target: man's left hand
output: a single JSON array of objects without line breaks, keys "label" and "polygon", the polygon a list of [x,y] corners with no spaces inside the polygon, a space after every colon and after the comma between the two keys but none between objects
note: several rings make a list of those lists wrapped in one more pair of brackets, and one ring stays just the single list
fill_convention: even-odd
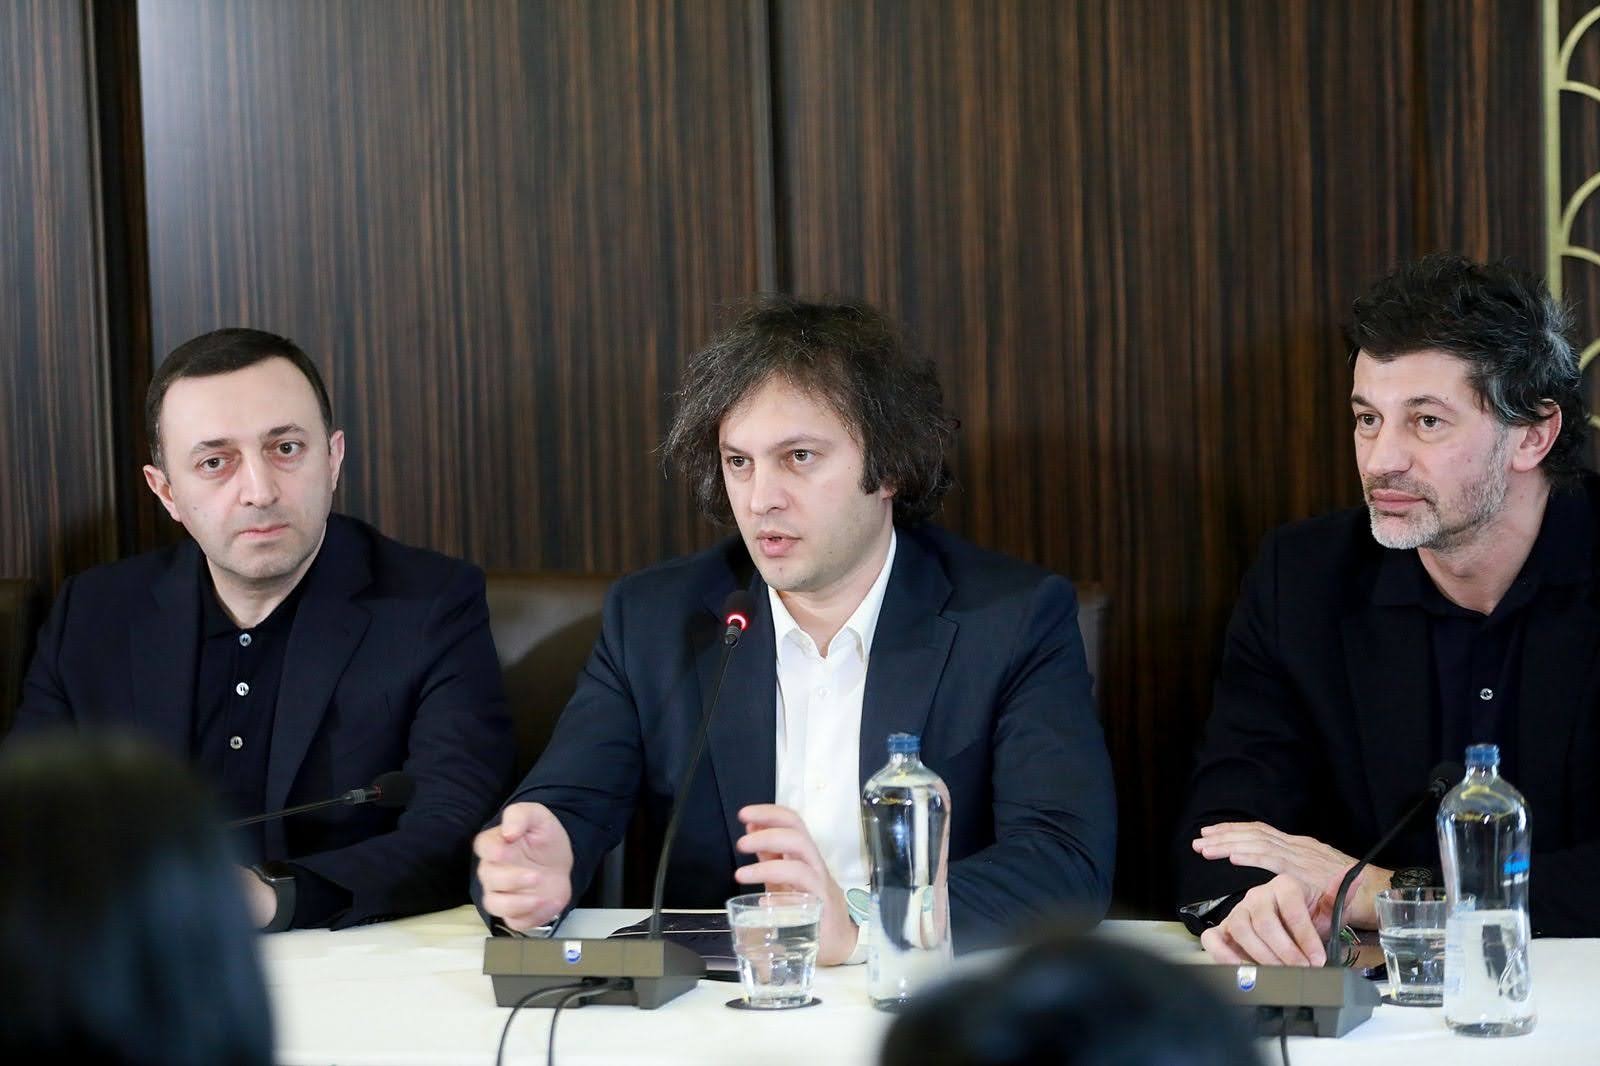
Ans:
[{"label": "man's left hand", "polygon": [[247,867],[241,865],[238,869],[251,919],[258,929],[264,929],[274,920],[277,910],[277,894],[254,871]]},{"label": "man's left hand", "polygon": [[775,804],[757,804],[742,808],[737,815],[748,831],[735,843],[738,852],[757,855],[757,862],[735,868],[734,879],[744,884],[764,884],[767,891],[805,891],[822,900],[818,960],[821,965],[836,965],[847,961],[857,945],[858,928],[850,918],[841,887],[835,882],[800,816],[792,809]]},{"label": "man's left hand", "polygon": [[[1221,823],[1201,828],[1201,837],[1192,841],[1192,849],[1207,859],[1226,859],[1234,865],[1254,867],[1293,877],[1309,888],[1334,892],[1356,859],[1312,837],[1287,834],[1263,822]],[[1369,865],[1352,886],[1346,900],[1343,921],[1349,925],[1361,928],[1376,928],[1375,899],[1377,892],[1388,885],[1391,871]]]}]

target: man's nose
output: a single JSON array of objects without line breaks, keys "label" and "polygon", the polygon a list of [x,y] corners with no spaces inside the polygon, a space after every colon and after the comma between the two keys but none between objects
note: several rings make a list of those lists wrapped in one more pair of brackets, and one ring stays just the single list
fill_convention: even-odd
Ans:
[{"label": "man's nose", "polygon": [[252,506],[268,506],[276,501],[277,495],[275,472],[264,456],[257,455],[253,456],[247,455],[242,460],[238,477],[240,503]]},{"label": "man's nose", "polygon": [[752,474],[749,507],[754,514],[765,514],[773,510],[783,508],[787,502],[787,493],[784,487],[782,473],[769,467],[758,465]]},{"label": "man's nose", "polygon": [[1400,429],[1385,424],[1380,426],[1375,435],[1367,440],[1361,459],[1361,472],[1368,477],[1373,477],[1406,471],[1410,466],[1411,454]]}]

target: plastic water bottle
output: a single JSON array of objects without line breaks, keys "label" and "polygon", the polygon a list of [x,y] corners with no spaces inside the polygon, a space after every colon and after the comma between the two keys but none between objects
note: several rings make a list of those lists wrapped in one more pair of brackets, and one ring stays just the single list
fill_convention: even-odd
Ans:
[{"label": "plastic water bottle", "polygon": [[871,859],[871,889],[868,925],[868,989],[873,1006],[888,1010],[904,1004],[915,992],[948,966],[952,951],[948,928],[947,864],[950,799],[945,783],[919,760],[920,742],[916,735],[897,733],[887,737],[889,762],[864,785],[861,820]]},{"label": "plastic water bottle", "polygon": [[1477,1036],[1511,1036],[1530,1032],[1536,1023],[1528,956],[1530,929],[1528,910],[1530,851],[1529,813],[1522,795],[1498,775],[1499,751],[1496,745],[1480,744],[1466,749],[1467,776],[1443,799],[1436,821],[1450,913],[1446,925],[1443,1007],[1446,1022],[1454,1031]]}]

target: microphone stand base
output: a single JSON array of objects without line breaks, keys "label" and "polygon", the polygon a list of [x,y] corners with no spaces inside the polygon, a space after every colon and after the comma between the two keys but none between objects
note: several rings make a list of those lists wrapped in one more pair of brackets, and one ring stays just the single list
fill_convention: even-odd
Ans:
[{"label": "microphone stand base", "polygon": [[1283,1029],[1286,1016],[1288,1036],[1341,1037],[1369,1019],[1381,998],[1376,984],[1347,968],[1238,965],[1212,965],[1200,966],[1208,982],[1228,1001],[1245,1008],[1255,1008],[1255,1026],[1259,1036],[1276,1037]]},{"label": "microphone stand base", "polygon": [[[693,989],[706,972],[702,956],[683,945],[669,941],[628,938],[604,939],[490,937],[485,940],[483,972],[491,977],[497,1005],[511,1008],[531,992],[549,988],[621,978],[630,981],[629,987],[610,990],[583,1001],[589,1004],[623,1004],[652,1010]],[[530,1002],[529,1007],[554,1007],[562,997],[554,995]]]}]

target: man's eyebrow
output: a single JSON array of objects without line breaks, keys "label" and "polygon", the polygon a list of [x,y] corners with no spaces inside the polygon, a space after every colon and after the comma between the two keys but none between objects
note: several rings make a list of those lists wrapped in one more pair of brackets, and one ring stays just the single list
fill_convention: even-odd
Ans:
[{"label": "man's eyebrow", "polygon": [[271,428],[261,435],[261,439],[266,440],[293,433],[306,433],[305,429],[297,423],[288,423]]},{"label": "man's eyebrow", "polygon": [[[1431,405],[1454,409],[1455,405],[1448,400],[1444,398],[1430,394],[1423,394],[1406,399],[1403,404],[1406,408],[1414,408]],[[1350,398],[1350,404],[1369,407],[1376,406],[1358,393],[1353,393]]]},{"label": "man's eyebrow", "polygon": [[227,447],[235,443],[232,438],[217,438],[198,442],[191,448],[189,454],[194,455],[204,451]]},{"label": "man's eyebrow", "polygon": [[[770,446],[770,451],[782,451],[796,448],[813,447],[831,443],[831,439],[825,436],[809,434],[797,434],[779,441]],[[724,451],[744,452],[744,450],[722,439],[719,443],[719,448]]]}]

